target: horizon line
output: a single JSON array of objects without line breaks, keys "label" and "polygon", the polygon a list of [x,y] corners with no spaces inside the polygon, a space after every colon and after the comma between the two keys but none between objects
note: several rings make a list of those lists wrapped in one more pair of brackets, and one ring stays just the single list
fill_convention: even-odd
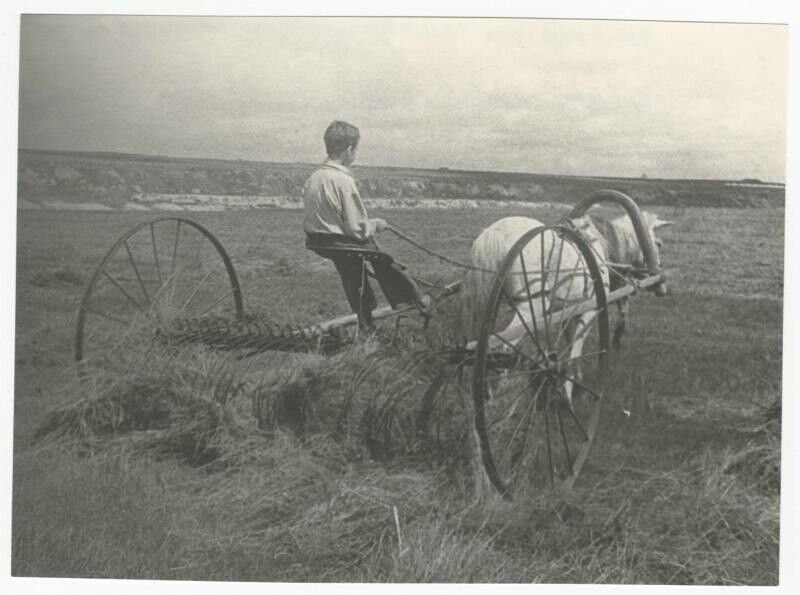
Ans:
[{"label": "horizon line", "polygon": [[[540,177],[581,178],[596,178],[614,180],[624,180],[644,182],[650,181],[691,182],[717,182],[726,183],[735,182],[739,183],[746,182],[767,185],[779,185],[785,187],[785,182],[777,182],[747,177],[736,179],[710,178],[652,177],[645,175],[639,177],[627,176],[613,176],[597,174],[578,174],[544,173],[504,170],[480,170],[466,169],[444,166],[429,168],[412,166],[372,165],[355,165],[353,168],[407,170],[414,170],[438,173],[517,175]],[[320,162],[274,161],[235,158],[207,157],[197,156],[177,156],[162,154],[134,153],[123,151],[95,150],[72,150],[17,147],[17,152],[70,154],[81,156],[112,156],[137,158],[143,160],[162,160],[185,161],[198,160],[237,163],[266,164],[316,166]]]}]

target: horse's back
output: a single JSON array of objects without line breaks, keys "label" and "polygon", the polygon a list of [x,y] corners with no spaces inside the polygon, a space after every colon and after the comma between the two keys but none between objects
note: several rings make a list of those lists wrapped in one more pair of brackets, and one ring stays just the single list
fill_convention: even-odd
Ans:
[{"label": "horse's back", "polygon": [[545,225],[538,220],[531,217],[513,216],[498,220],[482,231],[478,237],[473,243],[471,251],[471,264],[476,267],[497,270],[517,240],[530,230]]},{"label": "horse's back", "polygon": [[511,216],[497,220],[485,229],[481,233],[476,240],[476,244],[486,237],[501,236],[509,240],[509,247],[523,235],[530,230],[545,225],[540,221],[532,217],[516,216]]}]

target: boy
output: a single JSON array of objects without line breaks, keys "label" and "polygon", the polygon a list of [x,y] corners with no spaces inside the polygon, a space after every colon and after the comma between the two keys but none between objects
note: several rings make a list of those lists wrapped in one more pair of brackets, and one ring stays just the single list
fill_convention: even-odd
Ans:
[{"label": "boy", "polygon": [[425,314],[431,301],[388,255],[380,250],[374,239],[375,234],[387,229],[386,221],[379,218],[369,218],[358,191],[352,174],[348,167],[355,159],[360,135],[357,127],[342,121],[333,121],[324,133],[324,141],[328,157],[318,170],[311,175],[303,188],[304,216],[304,230],[306,234],[306,247],[333,262],[341,278],[349,305],[358,318],[359,329],[369,333],[376,329],[371,315],[377,304],[375,296],[369,283],[365,261],[371,262],[374,274],[383,292],[393,309],[414,304]]}]

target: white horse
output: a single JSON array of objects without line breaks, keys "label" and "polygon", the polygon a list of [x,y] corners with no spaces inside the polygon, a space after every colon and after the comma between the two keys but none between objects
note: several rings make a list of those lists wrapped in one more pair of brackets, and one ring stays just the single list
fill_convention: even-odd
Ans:
[{"label": "white horse", "polygon": [[[561,241],[553,231],[548,231],[527,244],[506,278],[504,292],[511,302],[518,304],[513,318],[507,328],[521,323],[534,329],[533,321],[542,319],[543,313],[585,301],[593,295],[593,284],[580,254],[571,242]],[[470,254],[470,268],[464,276],[461,291],[461,306],[462,328],[470,338],[476,338],[482,314],[486,308],[496,273],[517,240],[530,230],[543,225],[539,220],[526,217],[509,217],[497,221],[484,230],[473,243]],[[606,291],[612,291],[622,284],[620,278],[610,271],[610,263],[638,268],[645,266],[644,257],[630,218],[627,214],[608,221],[585,215],[571,221],[596,253]],[[565,333],[569,351],[566,357],[570,360],[577,360],[582,353],[584,339],[597,313],[592,310],[574,319],[567,327]],[[656,229],[673,223],[661,220],[654,213],[642,212],[643,221],[654,242],[657,251],[662,244],[656,235]],[[614,338],[617,343],[623,329],[627,305],[620,302],[621,319]],[[553,274],[542,276],[539,271],[560,271],[559,280],[554,284]],[[571,382],[564,387],[565,396],[571,400]]]}]

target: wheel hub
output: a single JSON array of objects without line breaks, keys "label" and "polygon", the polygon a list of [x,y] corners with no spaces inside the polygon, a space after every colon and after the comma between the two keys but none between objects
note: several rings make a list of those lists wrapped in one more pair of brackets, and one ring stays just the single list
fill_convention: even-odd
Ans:
[{"label": "wheel hub", "polygon": [[560,371],[561,367],[559,361],[558,353],[554,351],[551,351],[545,354],[544,365],[544,371],[551,375],[557,375]]}]

